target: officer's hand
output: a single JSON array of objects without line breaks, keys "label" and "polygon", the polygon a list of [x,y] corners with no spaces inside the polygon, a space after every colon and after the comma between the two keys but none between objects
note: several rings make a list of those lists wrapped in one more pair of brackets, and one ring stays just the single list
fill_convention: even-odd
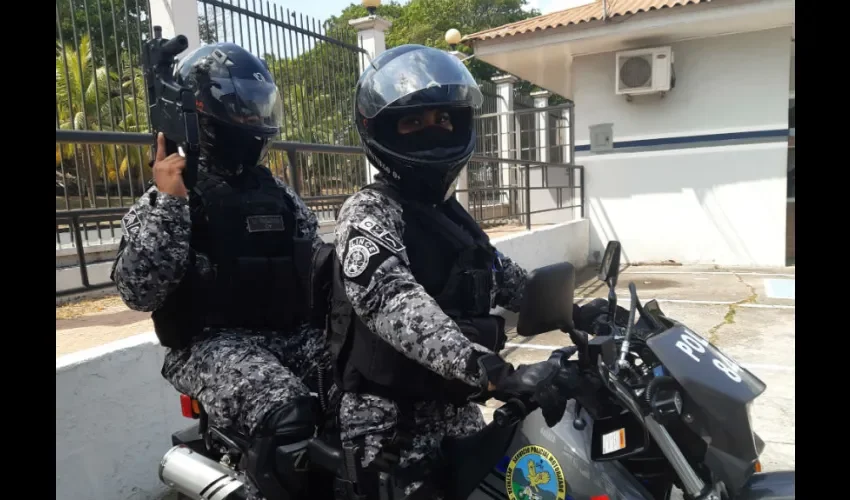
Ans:
[{"label": "officer's hand", "polygon": [[550,361],[544,361],[535,364],[519,366],[513,373],[496,383],[496,390],[494,395],[499,399],[505,401],[513,397],[535,404],[541,408],[545,420],[548,426],[554,426],[563,416],[569,396],[567,389],[571,386],[574,379],[573,366],[563,367],[557,363]]},{"label": "officer's hand", "polygon": [[[580,330],[596,335],[611,335],[608,314],[609,304],[607,300],[601,298],[597,298],[586,304],[577,308],[574,312],[575,325]],[[629,312],[618,305],[615,314],[615,322],[618,326],[625,327],[628,322]]]},{"label": "officer's hand", "polygon": [[182,177],[182,172],[186,164],[185,159],[177,153],[173,153],[166,157],[166,146],[164,134],[159,133],[157,139],[157,145],[156,158],[153,167],[153,178],[158,190],[163,193],[178,197],[188,198],[188,193]]}]

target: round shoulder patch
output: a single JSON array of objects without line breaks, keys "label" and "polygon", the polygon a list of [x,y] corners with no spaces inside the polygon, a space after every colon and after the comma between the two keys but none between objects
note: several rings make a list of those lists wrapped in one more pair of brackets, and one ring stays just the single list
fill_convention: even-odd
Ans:
[{"label": "round shoulder patch", "polygon": [[375,243],[364,237],[359,236],[353,238],[349,241],[347,253],[343,263],[343,271],[346,276],[350,278],[354,278],[362,274],[368,266],[369,261],[372,256],[380,252]]},{"label": "round shoulder patch", "polygon": [[541,446],[531,445],[519,449],[512,457],[507,467],[505,479],[509,500],[564,500],[566,496],[566,483],[562,468],[553,454]]}]

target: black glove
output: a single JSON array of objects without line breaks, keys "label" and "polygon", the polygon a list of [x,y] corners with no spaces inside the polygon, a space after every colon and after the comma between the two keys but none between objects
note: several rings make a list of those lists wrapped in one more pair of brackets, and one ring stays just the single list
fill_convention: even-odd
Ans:
[{"label": "black glove", "polygon": [[515,398],[535,404],[540,407],[547,425],[551,427],[558,423],[564,414],[567,402],[570,397],[572,387],[578,380],[577,371],[572,364],[562,367],[556,362],[544,361],[529,365],[521,365],[512,373],[497,383],[494,397],[503,401]]},{"label": "black glove", "polygon": [[481,390],[470,396],[469,400],[476,403],[483,404],[493,396],[488,389],[490,384],[496,385],[501,380],[514,371],[514,366],[507,362],[497,354],[491,353],[474,352],[468,363],[467,369],[470,373],[483,374],[483,378]]},{"label": "black glove", "polygon": [[[574,310],[574,320],[576,327],[580,330],[596,335],[611,335],[608,315],[609,303],[606,299],[601,298],[597,298],[584,305],[579,307],[577,311]],[[615,322],[618,326],[627,327],[629,312],[618,305],[615,309]]]}]

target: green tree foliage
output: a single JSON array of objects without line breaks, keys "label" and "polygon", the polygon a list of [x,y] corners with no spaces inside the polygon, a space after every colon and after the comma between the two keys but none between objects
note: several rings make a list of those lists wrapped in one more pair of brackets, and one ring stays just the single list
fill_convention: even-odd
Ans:
[{"label": "green tree foliage", "polygon": [[142,41],[146,39],[150,30],[149,19],[147,15],[147,1],[141,0],[56,0],[57,14],[56,41],[58,45],[77,45],[84,35],[91,34],[92,56],[99,67],[105,65],[113,70],[117,70],[117,63],[122,52],[131,52],[134,60],[138,58]]},{"label": "green tree foliage", "polygon": [[[462,34],[469,34],[539,15],[539,12],[533,9],[528,11],[522,9],[528,3],[524,0],[410,0],[406,5],[400,5],[393,1],[383,4],[377,8],[376,14],[393,22],[386,38],[388,48],[412,42],[449,51],[449,47],[444,38],[446,31],[452,28],[458,29]],[[352,4],[344,9],[340,16],[332,16],[328,23],[333,26],[347,25],[347,21],[368,15],[366,9],[360,5]],[[473,58],[466,61],[471,73],[479,80],[488,80],[499,71],[493,66]],[[456,49],[470,55],[473,51],[464,45],[459,45]]]},{"label": "green tree foliage", "polygon": [[[57,128],[75,130],[142,132],[147,131],[147,107],[145,99],[143,78],[139,70],[131,65],[126,54],[122,54],[122,73],[97,65],[88,34],[80,38],[78,47],[68,44],[56,47],[57,53],[55,60]],[[73,179],[78,191],[83,195],[94,193],[100,180],[104,177],[113,182],[126,178],[131,169],[136,172],[148,167],[142,162],[144,155],[140,148],[63,144],[56,144],[56,157],[57,186],[65,187],[66,183]]]}]

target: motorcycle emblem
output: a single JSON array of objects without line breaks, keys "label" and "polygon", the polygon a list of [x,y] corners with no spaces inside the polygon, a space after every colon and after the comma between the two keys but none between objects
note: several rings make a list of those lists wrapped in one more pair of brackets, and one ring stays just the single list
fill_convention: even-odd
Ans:
[{"label": "motorcycle emblem", "polygon": [[566,496],[566,483],[563,471],[559,463],[553,454],[543,447],[531,445],[519,449],[513,456],[509,462],[505,476],[506,488],[510,500],[564,500]]}]

